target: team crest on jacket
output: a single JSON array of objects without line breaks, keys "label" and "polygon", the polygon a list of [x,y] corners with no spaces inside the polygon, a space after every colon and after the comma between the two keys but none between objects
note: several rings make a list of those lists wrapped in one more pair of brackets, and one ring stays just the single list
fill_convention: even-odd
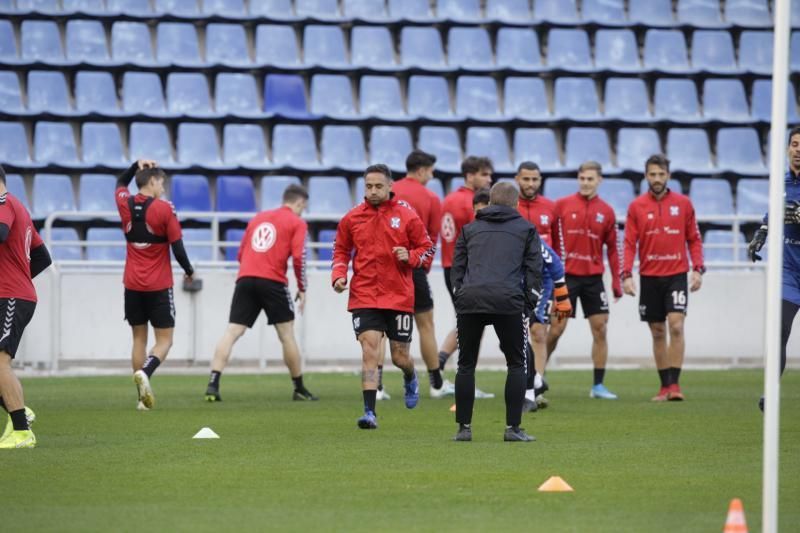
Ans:
[{"label": "team crest on jacket", "polygon": [[678,216],[679,214],[679,207],[677,206],[670,206],[670,215],[673,216]]},{"label": "team crest on jacket", "polygon": [[251,239],[251,246],[254,251],[260,253],[268,251],[275,243],[277,235],[277,231],[274,225],[268,222],[264,222],[257,227],[253,233]]},{"label": "team crest on jacket", "polygon": [[596,216],[596,222],[601,223],[604,221],[604,215],[601,213],[597,213]]},{"label": "team crest on jacket", "polygon": [[390,224],[391,228],[395,229],[399,229],[401,221],[400,217],[392,217],[390,221]]},{"label": "team crest on jacket", "polygon": [[543,215],[540,215],[540,221],[541,225],[545,225],[543,226],[549,225],[549,216],[545,214],[541,214]]}]

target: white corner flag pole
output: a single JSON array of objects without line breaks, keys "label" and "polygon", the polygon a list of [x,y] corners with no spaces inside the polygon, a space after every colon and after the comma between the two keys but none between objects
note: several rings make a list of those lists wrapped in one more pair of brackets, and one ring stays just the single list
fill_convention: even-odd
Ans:
[{"label": "white corner flag pole", "polygon": [[786,148],[788,64],[789,60],[790,0],[776,0],[774,7],[774,51],[772,89],[771,137],[769,158],[770,182],[769,190],[768,247],[770,252],[767,267],[767,279],[765,325],[765,377],[764,442],[762,516],[762,533],[778,533],[778,462],[779,440],[779,385],[781,338],[781,304],[782,296],[784,185]]}]

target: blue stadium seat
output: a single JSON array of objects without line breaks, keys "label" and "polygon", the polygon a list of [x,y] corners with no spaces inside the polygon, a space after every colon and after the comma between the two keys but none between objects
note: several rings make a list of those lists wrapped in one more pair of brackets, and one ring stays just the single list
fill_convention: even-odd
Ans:
[{"label": "blue stadium seat", "polygon": [[515,165],[519,165],[522,161],[534,161],[539,165],[543,172],[552,172],[561,170],[563,166],[560,159],[554,131],[548,128],[517,128],[514,133],[514,145]]},{"label": "blue stadium seat", "polygon": [[676,73],[684,73],[692,70],[689,64],[686,43],[683,33],[678,30],[649,29],[646,33],[644,47],[644,65],[646,69]]},{"label": "blue stadium seat", "polygon": [[628,206],[635,199],[635,194],[633,182],[627,179],[619,178],[610,179],[604,180],[600,188],[603,199],[612,207],[615,213],[617,220],[624,220],[627,214]]},{"label": "blue stadium seat", "polygon": [[[681,182],[676,179],[670,179],[667,185],[670,190],[671,191],[676,193],[683,194]],[[639,190],[641,195],[649,191],[649,182],[645,179],[640,180],[640,186]]]},{"label": "blue stadium seat", "polygon": [[577,169],[584,161],[591,160],[596,161],[602,165],[603,169],[603,175],[613,173],[608,135],[607,131],[601,128],[571,128],[567,131],[565,147],[566,161],[566,166],[571,169]]},{"label": "blue stadium seat", "polygon": [[343,11],[346,18],[352,18],[370,20],[382,20],[387,18],[386,6],[384,1],[377,2],[373,0],[343,0]]},{"label": "blue stadium seat", "polygon": [[[117,212],[115,197],[116,182],[117,178],[114,175],[108,174],[82,174],[79,179],[78,204],[78,210],[83,212],[102,211]],[[108,220],[118,220],[118,218],[111,216]]]},{"label": "blue stadium seat", "polygon": [[678,15],[678,19],[681,24],[688,24],[703,27],[710,27],[723,26],[719,3],[717,0],[678,0],[677,11]]},{"label": "blue stadium seat", "polygon": [[17,10],[22,11],[34,11],[42,13],[56,13],[61,11],[58,0],[17,0],[16,3]]},{"label": "blue stadium seat", "polygon": [[683,171],[690,174],[707,174],[713,171],[708,135],[705,130],[692,128],[673,128],[668,131],[666,144],[667,155],[671,162],[671,171]]},{"label": "blue stadium seat", "polygon": [[736,211],[738,215],[745,216],[757,217],[761,218],[768,211],[769,197],[769,181],[764,179],[752,178],[739,178],[736,183]]},{"label": "blue stadium seat", "polygon": [[489,157],[492,161],[496,172],[500,173],[513,171],[506,134],[502,128],[488,127],[471,127],[467,129],[465,149],[468,155],[485,156]]},{"label": "blue stadium seat", "polygon": [[361,128],[357,126],[324,126],[322,132],[320,147],[323,165],[332,168],[340,168],[351,171],[361,171],[365,168],[367,159],[363,134]]},{"label": "blue stadium seat", "polygon": [[[771,120],[772,84],[770,79],[758,79],[753,82],[752,97],[752,119],[770,122]],[[796,95],[793,84],[789,83],[787,87],[787,119],[790,124],[800,122],[800,116],[798,116]]]},{"label": "blue stadium seat", "polygon": [[559,23],[575,23],[579,21],[576,4],[575,0],[535,0],[533,11],[536,19]]},{"label": "blue stadium seat", "polygon": [[251,74],[228,73],[221,73],[216,76],[215,101],[215,108],[217,113],[244,116],[260,115],[255,78]]},{"label": "blue stadium seat", "polygon": [[118,62],[127,62],[145,65],[154,63],[155,62],[149,29],[145,23],[137,22],[118,21],[113,23],[111,34],[112,58]]},{"label": "blue stadium seat", "polygon": [[228,246],[224,247],[224,260],[229,261],[236,261],[238,256],[238,250],[245,233],[243,229],[230,228],[225,231],[224,240],[232,243],[235,242],[236,246]]},{"label": "blue stadium seat", "polygon": [[83,61],[103,64],[108,62],[109,56],[105,33],[105,31],[100,21],[92,20],[68,20],[66,26],[66,50],[68,59],[74,61]]},{"label": "blue stadium seat", "polygon": [[407,26],[402,28],[400,36],[401,56],[401,64],[407,67],[421,67],[431,69],[445,69],[445,59],[441,37],[437,29],[432,27],[415,27]]},{"label": "blue stadium seat", "polygon": [[151,123],[133,122],[130,127],[129,142],[129,152],[131,160],[146,159],[152,159],[158,161],[159,165],[164,166],[171,166],[175,163],[172,150],[172,144],[165,124],[161,123]]},{"label": "blue stadium seat", "polygon": [[795,28],[800,27],[800,3],[792,2],[791,5],[791,27]]},{"label": "blue stadium seat", "polygon": [[350,79],[344,75],[317,74],[312,77],[310,90],[311,96],[311,113],[340,118],[347,118],[356,116]]},{"label": "blue stadium seat", "polygon": [[8,70],[6,71],[0,71],[0,109],[9,112],[19,113],[24,112],[20,87],[19,80],[16,72]]},{"label": "blue stadium seat", "polygon": [[403,106],[399,81],[395,76],[371,76],[367,75],[360,78],[360,114],[366,116],[386,117],[393,118],[405,118],[406,114]]},{"label": "blue stadium seat", "polygon": [[269,74],[265,77],[264,86],[264,110],[268,113],[273,113],[280,116],[301,118],[309,116],[304,81],[299,75],[287,74]]},{"label": "blue stadium seat", "polygon": [[0,148],[0,162],[7,164],[9,163],[24,166],[31,166],[32,162],[29,154],[27,138],[24,125],[19,122],[4,122],[0,121]]},{"label": "blue stadium seat", "polygon": [[265,169],[271,166],[267,156],[264,134],[260,125],[254,124],[226,124],[223,129],[223,147],[224,160],[226,164],[248,168]]},{"label": "blue stadium seat", "polygon": [[452,27],[448,35],[448,64],[452,67],[476,70],[488,70],[494,68],[491,45],[487,31],[483,28],[471,27]]},{"label": "blue stadium seat", "polygon": [[278,124],[273,130],[272,139],[272,157],[275,164],[279,166],[285,166],[297,168],[315,168],[319,167],[316,142],[313,130],[310,126]]},{"label": "blue stadium seat", "polygon": [[638,23],[648,25],[666,26],[675,24],[672,5],[672,0],[629,0],[629,10],[628,15],[631,23]]},{"label": "blue stadium seat", "polygon": [[595,64],[597,68],[623,72],[637,72],[641,70],[638,46],[634,33],[629,30],[599,30],[596,34],[595,57]]},{"label": "blue stadium seat", "polygon": [[337,26],[310,25],[305,28],[303,44],[304,54],[304,63],[307,65],[316,65],[330,67],[348,67],[343,31]]},{"label": "blue stadium seat", "polygon": [[508,22],[518,23],[522,21],[529,21],[531,18],[531,10],[528,0],[488,0],[486,6],[486,18],[492,20],[498,20]]},{"label": "blue stadium seat", "polygon": [[46,218],[51,213],[57,211],[76,211],[75,197],[70,177],[62,174],[34,174],[32,193],[33,207],[32,218],[39,220]]},{"label": "blue stadium seat", "polygon": [[195,165],[211,167],[221,166],[219,144],[214,126],[210,124],[194,123],[182,123],[178,125],[177,136],[177,158],[179,163],[187,165]]},{"label": "blue stadium seat", "polygon": [[703,236],[703,249],[704,259],[706,263],[725,262],[731,262],[737,260],[735,252],[734,243],[736,243],[739,252],[738,257],[738,261],[743,262],[747,262],[747,244],[744,234],[738,231],[736,235],[730,230],[707,230]]},{"label": "blue stadium seat", "polygon": [[[800,31],[793,31],[791,35],[790,44],[790,66],[792,72],[800,72]],[[798,4],[793,5],[800,5],[800,3],[796,3]],[[0,43],[0,47],[2,46]]]},{"label": "blue stadium seat", "polygon": [[546,197],[554,201],[563,197],[572,195],[578,192],[577,180],[574,178],[567,178],[553,177],[544,180],[544,188],[543,192]]},{"label": "blue stadium seat", "polygon": [[458,116],[492,120],[500,118],[500,110],[497,95],[497,86],[495,80],[488,76],[461,76],[457,79],[456,88],[456,112]]},{"label": "blue stadium seat", "polygon": [[772,26],[772,20],[766,0],[726,0],[725,5],[725,18],[727,22],[735,25],[768,27]]},{"label": "blue stadium seat", "polygon": [[15,62],[19,60],[19,56],[13,28],[9,20],[0,20],[0,59],[9,62]]},{"label": "blue stadium seat", "polygon": [[62,72],[54,71],[30,71],[28,74],[28,109],[32,111],[48,111],[63,114],[68,114],[72,113],[66,82]]},{"label": "blue stadium seat", "polygon": [[201,211],[203,212],[212,211],[211,197],[208,179],[204,175],[181,174],[176,174],[171,177],[170,184],[170,199],[177,211]]},{"label": "blue stadium seat", "polygon": [[295,0],[295,7],[297,15],[301,17],[305,17],[317,19],[336,19],[340,18],[338,0]]},{"label": "blue stadium seat", "polygon": [[19,200],[20,200],[29,212],[31,211],[25,184],[22,176],[18,174],[6,174],[6,186],[9,192]]},{"label": "blue stadium seat", "polygon": [[542,61],[538,37],[536,33],[530,28],[509,28],[503,27],[498,30],[497,35],[496,62],[498,67],[506,67],[524,71],[538,70],[542,68]]},{"label": "blue stadium seat", "polygon": [[408,109],[409,115],[431,118],[449,118],[453,116],[451,109],[449,89],[445,78],[434,76],[421,76],[415,75],[410,77],[408,89]]},{"label": "blue stadium seat", "polygon": [[[727,180],[719,178],[694,178],[690,182],[689,196],[695,208],[697,217],[701,218],[716,215],[734,215],[733,197],[730,184]],[[713,222],[723,222],[710,220]]]},{"label": "blue stadium seat", "polygon": [[34,146],[35,160],[40,163],[54,163],[67,166],[79,165],[74,134],[71,124],[40,121],[35,124],[34,137]]},{"label": "blue stadium seat", "polygon": [[505,79],[504,102],[504,113],[507,118],[521,118],[531,120],[538,120],[548,118],[552,116],[549,109],[547,95],[543,79],[536,77],[509,77]]},{"label": "blue stadium seat", "polygon": [[608,78],[605,84],[605,117],[621,119],[627,122],[647,121],[651,119],[647,89],[644,80],[633,78]]},{"label": "blue stadium seat", "polygon": [[295,176],[273,176],[264,176],[261,181],[261,210],[267,210],[274,209],[282,205],[282,198],[284,190],[287,186],[292,184],[301,185],[300,179]]},{"label": "blue stadium seat", "polygon": [[391,17],[412,20],[429,20],[434,18],[431,12],[431,6],[429,0],[388,0],[389,13]]},{"label": "blue stadium seat", "polygon": [[590,71],[594,69],[591,57],[589,41],[587,33],[581,29],[564,29],[556,28],[550,30],[549,34],[547,52],[547,66],[552,69],[559,68],[576,71]]},{"label": "blue stadium seat", "polygon": [[594,80],[590,78],[580,78],[560,77],[555,80],[554,99],[555,116],[576,120],[590,120],[600,118],[599,102]]},{"label": "blue stadium seat", "polygon": [[157,40],[158,44],[157,55],[158,62],[169,64],[175,64],[198,65],[203,63],[200,54],[197,32],[194,25],[189,23],[161,22],[157,28]]},{"label": "blue stadium seat", "polygon": [[296,18],[293,9],[292,0],[261,0],[257,2],[249,2],[250,15],[257,17],[265,17],[285,19],[292,19]]},{"label": "blue stadium seat", "polygon": [[[66,241],[80,241],[76,228],[64,227],[55,227],[51,229],[51,235],[52,241],[49,245],[49,251],[53,259],[57,261],[70,260],[82,260],[82,255],[81,246],[77,245],[59,245],[54,243]],[[44,230],[42,232],[42,238],[46,238]]]},{"label": "blue stadium seat", "polygon": [[296,67],[301,65],[300,57],[294,29],[287,25],[259,25],[256,29],[256,62],[260,64],[288,67]]},{"label": "blue stadium seat", "polygon": [[[332,246],[335,241],[336,234],[336,230],[329,230],[320,230],[317,237],[317,241],[320,243],[328,243]],[[317,248],[317,259],[321,261],[328,261],[332,260],[332,248]]]},{"label": "blue stadium seat", "polygon": [[482,18],[481,11],[480,0],[437,0],[437,15],[441,18],[456,21],[480,21]]},{"label": "blue stadium seat", "polygon": [[90,242],[114,242],[119,244],[111,244],[86,247],[86,258],[90,261],[124,261],[126,258],[126,241],[122,229],[117,227],[111,228],[104,228],[92,227],[87,230],[86,236],[86,240]]},{"label": "blue stadium seat", "polygon": [[719,30],[698,30],[693,33],[692,40],[692,65],[694,69],[718,73],[734,72],[738,71],[733,42],[730,32]]},{"label": "blue stadium seat", "polygon": [[210,23],[206,28],[206,59],[210,63],[238,66],[250,65],[251,61],[249,54],[244,27],[240,24],[226,24]]},{"label": "blue stadium seat", "polygon": [[695,121],[700,119],[697,91],[694,81],[687,79],[662,78],[657,80],[655,86],[654,101],[655,117],[661,119],[667,119],[685,121]]},{"label": "blue stadium seat", "polygon": [[644,163],[651,155],[664,153],[663,152],[658,134],[655,129],[643,128],[621,128],[618,133],[617,142],[617,157],[618,167],[625,170],[644,173]]},{"label": "blue stadium seat", "polygon": [[407,128],[398,126],[374,126],[371,131],[369,144],[370,154],[370,164],[383,163],[387,165],[394,171],[401,172],[405,172],[405,162],[406,158],[413,148],[411,134]]},{"label": "blue stadium seat", "polygon": [[764,31],[743,31],[740,37],[739,46],[739,65],[741,69],[758,74],[770,74],[772,71],[773,53],[773,43],[774,37],[772,32]]},{"label": "blue stadium seat", "polygon": [[459,139],[458,134],[455,129],[447,127],[431,126],[424,126],[419,129],[418,148],[425,151],[436,155],[437,159],[436,168],[446,172],[459,172],[462,159],[461,145]]},{"label": "blue stadium seat", "polygon": [[703,110],[705,118],[731,122],[750,121],[750,116],[744,86],[739,79],[706,79],[703,87],[704,101]]},{"label": "blue stadium seat", "polygon": [[426,187],[430,190],[434,192],[442,201],[445,195],[444,192],[444,188],[441,180],[437,178],[433,178],[427,183]]},{"label": "blue stadium seat", "polygon": [[219,15],[229,17],[246,17],[245,0],[203,0],[202,4],[204,13],[212,15]]},{"label": "blue stadium seat", "polygon": [[87,122],[82,124],[82,146],[84,163],[105,166],[113,168],[119,168],[128,167],[128,161],[124,154],[118,126],[112,122],[95,123]]},{"label": "blue stadium seat", "polygon": [[64,61],[64,54],[59,29],[55,22],[51,21],[29,20],[23,20],[21,26],[21,41],[22,58],[29,61],[34,61],[39,60],[51,63],[60,63]]},{"label": "blue stadium seat", "polygon": [[108,13],[120,13],[130,15],[148,15],[152,13],[152,9],[149,0],[106,0]]},{"label": "blue stadium seat", "polygon": [[622,0],[583,0],[582,5],[582,19],[585,21],[591,21],[603,24],[619,25],[628,23],[625,16],[625,2]]},{"label": "blue stadium seat", "polygon": [[396,64],[392,38],[388,28],[379,26],[357,26],[352,29],[351,36],[351,61],[354,66],[364,66],[376,69],[387,69],[394,68]]},{"label": "blue stadium seat", "polygon": [[247,176],[218,176],[216,180],[216,210],[223,212],[238,212],[251,213],[257,211],[255,193],[253,182],[251,178]]},{"label": "blue stadium seat", "polygon": [[195,264],[200,261],[213,261],[218,260],[218,250],[211,244],[201,244],[204,243],[209,243],[213,242],[213,235],[210,229],[206,228],[190,228],[182,230],[182,235],[187,254],[191,263]]},{"label": "blue stadium seat", "polygon": [[308,213],[314,215],[326,215],[338,217],[343,215],[352,208],[353,203],[348,182],[345,177],[311,176],[308,182],[309,199],[308,206]]},{"label": "blue stadium seat", "polygon": [[154,12],[187,17],[199,15],[200,11],[197,0],[154,0]]},{"label": "blue stadium seat", "polygon": [[119,108],[114,80],[110,72],[79,71],[75,77],[75,99],[77,111],[82,113],[99,112],[104,114],[113,115],[119,114]]},{"label": "blue stadium seat", "polygon": [[721,128],[717,133],[717,166],[721,169],[742,175],[755,175],[759,176],[768,174],[768,170],[764,163],[761,145],[757,130],[750,128]]},{"label": "blue stadium seat", "polygon": [[170,112],[180,115],[203,116],[208,116],[213,114],[211,107],[208,82],[204,74],[196,73],[175,72],[168,75],[166,85],[167,104]]}]

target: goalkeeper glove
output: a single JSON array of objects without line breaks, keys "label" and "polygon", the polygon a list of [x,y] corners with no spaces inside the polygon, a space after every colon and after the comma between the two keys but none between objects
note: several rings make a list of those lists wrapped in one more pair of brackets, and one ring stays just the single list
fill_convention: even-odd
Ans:
[{"label": "goalkeeper glove", "polygon": [[572,312],[572,307],[567,287],[563,281],[555,284],[554,290],[555,310],[555,314],[559,320],[571,317]]},{"label": "goalkeeper glove", "polygon": [[793,200],[786,203],[785,207],[784,216],[784,224],[800,224],[800,204],[797,200]]},{"label": "goalkeeper glove", "polygon": [[766,225],[762,225],[755,233],[752,239],[748,245],[748,255],[752,262],[760,261],[762,258],[758,253],[764,245],[766,241],[768,228]]}]

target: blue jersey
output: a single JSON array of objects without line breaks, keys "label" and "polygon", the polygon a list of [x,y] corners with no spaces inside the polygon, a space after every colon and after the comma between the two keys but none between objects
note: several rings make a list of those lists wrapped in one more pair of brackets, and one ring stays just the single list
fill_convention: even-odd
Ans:
[{"label": "blue jersey", "polygon": [[554,288],[554,283],[558,280],[564,277],[565,273],[563,263],[559,257],[549,245],[542,241],[541,243],[543,263],[543,293],[548,299]]},{"label": "blue jersey", "polygon": [[[783,267],[783,299],[788,300],[800,306],[800,224],[784,224]],[[785,202],[795,201],[800,202],[800,176],[794,176],[790,170],[785,174]],[[764,224],[768,224],[768,213],[763,220]]]}]

